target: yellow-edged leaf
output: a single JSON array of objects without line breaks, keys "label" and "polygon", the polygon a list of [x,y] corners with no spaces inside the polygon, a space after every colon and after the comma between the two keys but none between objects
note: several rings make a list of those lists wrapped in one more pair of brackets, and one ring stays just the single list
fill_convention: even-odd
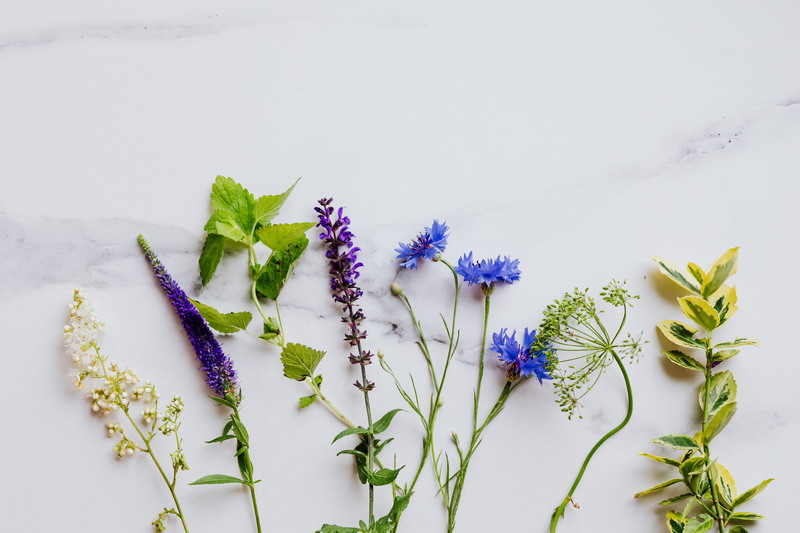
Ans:
[{"label": "yellow-edged leaf", "polygon": [[687,266],[687,270],[694,278],[698,283],[702,284],[703,280],[705,276],[705,273],[701,267],[694,263],[690,262]]},{"label": "yellow-edged leaf", "polygon": [[726,427],[735,414],[737,407],[737,402],[726,403],[718,412],[716,412],[706,426],[703,435],[703,439],[704,443],[708,443]]},{"label": "yellow-edged leaf", "polygon": [[727,508],[732,508],[733,503],[738,495],[734,478],[726,467],[716,461],[711,467],[710,472],[715,485],[716,491],[718,495]]},{"label": "yellow-edged leaf", "polygon": [[[736,401],[737,389],[737,385],[735,379],[730,371],[723,371],[713,375],[709,381],[710,385],[708,403],[708,411],[705,417],[710,417],[717,413],[724,405]],[[705,401],[706,383],[701,386],[698,398],[701,409],[704,408]]]},{"label": "yellow-edged leaf", "polygon": [[677,365],[690,370],[701,371],[705,371],[705,366],[692,357],[678,350],[662,351],[662,353],[672,362]]},{"label": "yellow-edged leaf", "polygon": [[701,288],[701,293],[703,297],[708,297],[718,290],[725,282],[729,277],[736,273],[739,247],[735,247],[726,252],[713,264],[704,278]]},{"label": "yellow-edged leaf", "polygon": [[670,458],[658,456],[644,452],[639,454],[640,455],[654,460],[662,463],[677,467],[679,467],[681,463],[678,461]]},{"label": "yellow-edged leaf", "polygon": [[684,315],[694,322],[708,331],[712,331],[718,327],[720,323],[720,317],[716,310],[707,302],[701,298],[696,296],[687,296],[678,299],[679,305]]},{"label": "yellow-edged leaf", "polygon": [[765,489],[774,479],[770,478],[762,482],[756,486],[746,491],[736,498],[733,504],[734,508],[750,500],[756,495]]},{"label": "yellow-edged leaf", "polygon": [[655,492],[672,485],[684,481],[680,478],[676,478],[659,484],[655,486],[640,492],[634,495],[634,498],[638,498],[647,494]]},{"label": "yellow-edged leaf", "polygon": [[713,306],[720,316],[720,325],[730,318],[738,311],[737,300],[738,300],[735,286],[724,285],[709,298],[709,302],[713,302]]},{"label": "yellow-edged leaf", "polygon": [[692,326],[681,322],[670,320],[665,320],[656,325],[665,337],[672,342],[678,345],[690,348],[705,349],[706,345],[700,340],[692,337],[699,330]]},{"label": "yellow-edged leaf", "polygon": [[675,264],[657,256],[651,256],[651,259],[656,262],[662,274],[663,274],[680,286],[688,290],[697,294],[700,294],[700,285],[694,279],[692,275],[682,270]]}]

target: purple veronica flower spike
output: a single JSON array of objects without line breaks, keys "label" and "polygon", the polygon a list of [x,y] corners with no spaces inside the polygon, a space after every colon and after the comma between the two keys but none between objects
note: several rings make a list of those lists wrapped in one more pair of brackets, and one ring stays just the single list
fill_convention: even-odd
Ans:
[{"label": "purple veronica flower spike", "polygon": [[462,256],[459,260],[455,270],[469,285],[478,284],[489,286],[496,282],[502,282],[510,284],[520,279],[521,273],[518,267],[520,260],[512,260],[506,255],[502,260],[499,255],[496,259],[491,259],[478,261],[474,261],[472,252]]},{"label": "purple veronica flower spike", "polygon": [[515,340],[516,330],[509,336],[506,328],[502,328],[498,333],[493,334],[493,341],[490,349],[498,354],[499,359],[508,365],[508,375],[510,382],[523,377],[536,377],[541,384],[543,379],[553,379],[547,370],[548,356],[554,351],[550,348],[538,350],[532,349],[537,340],[535,331],[524,330],[522,345]]},{"label": "purple veronica flower spike", "polygon": [[449,227],[444,223],[440,223],[435,219],[430,227],[426,227],[424,232],[420,234],[409,244],[399,243],[399,247],[394,251],[398,252],[397,259],[401,260],[400,266],[409,269],[417,269],[418,260],[423,259],[433,260],[436,256],[444,252],[447,242]]},{"label": "purple veronica flower spike", "polygon": [[207,384],[218,395],[223,398],[229,393],[238,400],[239,396],[236,374],[231,359],[224,354],[221,347],[206,322],[196,308],[189,300],[186,294],[170,275],[142,235],[138,235],[138,241],[151,265],[161,286],[180,319],[200,363],[200,367],[205,374]]}]

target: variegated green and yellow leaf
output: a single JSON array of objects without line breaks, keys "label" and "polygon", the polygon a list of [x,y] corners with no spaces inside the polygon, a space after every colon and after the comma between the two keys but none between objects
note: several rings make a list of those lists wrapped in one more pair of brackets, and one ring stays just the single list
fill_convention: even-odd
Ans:
[{"label": "variegated green and yellow leaf", "polygon": [[[736,401],[737,389],[737,385],[732,373],[728,370],[712,375],[709,381],[710,387],[708,397],[708,411],[705,418],[711,417],[725,405],[732,402]],[[698,399],[701,410],[705,405],[706,382],[700,388]]]},{"label": "variegated green and yellow leaf", "polygon": [[704,443],[708,443],[726,427],[735,414],[737,406],[737,402],[732,402],[724,405],[717,413],[712,416],[710,421],[706,425],[703,435],[703,439]]},{"label": "variegated green and yellow leaf", "polygon": [[709,298],[709,302],[713,302],[714,309],[718,312],[720,319],[720,325],[735,315],[738,308],[736,305],[738,299],[735,286],[723,285],[718,291]]},{"label": "variegated green and yellow leaf", "polygon": [[750,533],[743,526],[739,525],[733,525],[735,526],[731,526],[728,530],[727,533]]},{"label": "variegated green and yellow leaf", "polygon": [[672,350],[668,351],[661,351],[670,361],[679,366],[690,370],[701,371],[701,372],[705,370],[705,366],[692,357],[678,350]]},{"label": "variegated green and yellow leaf", "polygon": [[729,277],[736,273],[739,247],[735,247],[726,252],[713,264],[704,278],[701,288],[701,293],[703,297],[707,298],[719,289]]},{"label": "variegated green and yellow leaf", "polygon": [[685,526],[682,533],[707,533],[713,528],[715,521],[710,515],[704,513],[691,519]]},{"label": "variegated green and yellow leaf", "polygon": [[701,285],[705,277],[705,272],[701,267],[691,261],[687,266],[687,270],[698,283]]},{"label": "variegated green and yellow leaf", "polygon": [[714,345],[713,348],[718,349],[722,349],[733,348],[741,346],[749,345],[758,346],[760,342],[756,339],[744,338],[736,338],[735,340],[721,343]]},{"label": "variegated green and yellow leaf", "polygon": [[650,442],[661,445],[680,450],[699,449],[700,445],[691,436],[680,434],[671,434],[663,436],[654,439]]},{"label": "variegated green and yellow leaf", "polygon": [[756,513],[744,512],[737,512],[732,514],[729,518],[731,520],[736,520],[749,521],[765,519],[764,516]]},{"label": "variegated green and yellow leaf", "polygon": [[659,491],[674,484],[682,482],[683,480],[679,478],[675,478],[659,484],[650,488],[640,492],[634,495],[634,498],[638,498],[645,495],[655,492]]},{"label": "variegated green and yellow leaf", "polygon": [[738,495],[734,478],[728,470],[721,464],[716,462],[711,466],[710,471],[718,497],[723,505],[728,509],[732,509],[733,503]]},{"label": "variegated green and yellow leaf", "polygon": [[665,320],[656,325],[660,331],[670,341],[678,345],[690,348],[704,349],[707,347],[702,340],[693,338],[694,334],[698,331],[695,327],[681,322],[670,320]]},{"label": "variegated green and yellow leaf", "polygon": [[707,302],[703,299],[697,296],[686,296],[678,299],[679,306],[686,317],[708,331],[712,331],[718,327],[720,323],[720,317],[716,310]]},{"label": "variegated green and yellow leaf", "polygon": [[649,458],[661,463],[667,464],[672,466],[679,467],[681,463],[678,461],[670,458],[658,456],[652,454],[646,453],[640,453],[639,455]]},{"label": "variegated green and yellow leaf", "polygon": [[683,533],[686,520],[681,514],[672,511],[668,511],[666,516],[669,533]]},{"label": "variegated green and yellow leaf", "polygon": [[663,274],[680,286],[696,294],[700,294],[700,286],[689,273],[683,271],[675,264],[657,256],[650,256],[657,264],[662,274]]},{"label": "variegated green and yellow leaf", "polygon": [[704,475],[705,469],[705,459],[702,457],[692,457],[680,465],[679,470],[685,482],[695,494],[703,495],[708,485],[707,477]]},{"label": "variegated green and yellow leaf", "polygon": [[723,350],[713,353],[711,357],[711,362],[714,364],[718,364],[739,354],[741,350],[735,349],[726,349],[728,350]]},{"label": "variegated green and yellow leaf", "polygon": [[685,499],[693,496],[692,493],[686,493],[663,500],[657,505],[664,506],[668,506],[681,501]]},{"label": "variegated green and yellow leaf", "polygon": [[767,479],[756,486],[746,491],[736,498],[733,504],[733,507],[737,507],[743,503],[747,502],[766,488],[774,479]]}]

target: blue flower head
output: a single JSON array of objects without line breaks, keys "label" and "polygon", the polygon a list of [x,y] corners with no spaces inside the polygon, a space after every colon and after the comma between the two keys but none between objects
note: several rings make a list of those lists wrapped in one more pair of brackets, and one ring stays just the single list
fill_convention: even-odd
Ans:
[{"label": "blue flower head", "polygon": [[502,260],[499,255],[496,259],[486,259],[479,261],[474,261],[472,252],[462,256],[459,260],[455,270],[469,285],[478,284],[482,284],[489,286],[496,282],[502,282],[510,284],[520,279],[521,273],[518,267],[519,263],[518,259],[512,260],[506,255]]},{"label": "blue flower head", "polygon": [[506,328],[502,328],[498,333],[493,334],[491,350],[498,354],[498,358],[508,366],[508,372],[509,380],[513,381],[521,377],[536,377],[541,384],[544,379],[553,379],[549,374],[547,369],[548,357],[553,350],[550,348],[534,351],[533,347],[537,340],[535,330],[530,331],[525,327],[522,345],[516,341],[516,330],[509,336]]},{"label": "blue flower head", "polygon": [[398,243],[399,247],[394,251],[398,252],[397,259],[401,260],[400,266],[409,269],[416,269],[417,265],[419,259],[425,259],[432,260],[438,255],[444,252],[447,242],[449,227],[444,223],[440,223],[435,219],[430,227],[426,227],[424,232],[419,234],[410,244]]}]

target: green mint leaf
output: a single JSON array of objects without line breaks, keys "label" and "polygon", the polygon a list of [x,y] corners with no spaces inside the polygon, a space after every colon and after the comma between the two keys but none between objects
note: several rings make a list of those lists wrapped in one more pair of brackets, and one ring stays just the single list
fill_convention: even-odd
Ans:
[{"label": "green mint leaf", "polygon": [[258,292],[264,296],[272,300],[277,300],[279,295],[292,272],[294,265],[306,248],[309,242],[305,235],[300,235],[302,236],[290,244],[284,249],[278,252],[273,253],[268,262],[262,269],[258,277],[256,287]]},{"label": "green mint leaf", "polygon": [[399,469],[392,469],[384,468],[368,474],[368,483],[374,486],[381,486],[390,484],[396,479],[402,467]]},{"label": "green mint leaf", "polygon": [[217,176],[216,180],[212,187],[211,199],[212,205],[216,211],[226,211],[230,213],[237,226],[242,230],[245,235],[251,234],[255,224],[254,212],[256,204],[254,197],[248,190],[234,180],[223,176]]},{"label": "green mint leaf", "polygon": [[299,406],[301,409],[309,406],[315,402],[317,397],[316,394],[312,394],[312,395],[299,398]]},{"label": "green mint leaf", "polygon": [[208,233],[222,236],[237,242],[246,242],[245,233],[237,221],[234,214],[228,211],[220,210],[214,211],[204,227],[204,230]]},{"label": "green mint leaf", "polygon": [[189,484],[192,485],[225,484],[232,483],[238,483],[242,484],[247,483],[243,480],[232,476],[227,475],[217,474],[214,474],[205,476]]},{"label": "green mint leaf", "polygon": [[314,222],[301,222],[303,223],[280,224],[272,224],[260,227],[256,233],[260,241],[275,252],[280,251],[304,235],[306,231],[315,226]]},{"label": "green mint leaf", "polygon": [[281,361],[283,365],[284,375],[288,378],[303,381],[308,377],[312,377],[317,366],[324,356],[326,352],[313,349],[304,345],[293,343],[289,343],[283,349],[281,353]]},{"label": "green mint leaf", "polygon": [[254,215],[255,223],[260,225],[267,224],[279,214],[279,211],[301,178],[298,178],[293,185],[280,195],[262,196],[255,201],[254,210]]},{"label": "green mint leaf", "polygon": [[394,409],[386,414],[373,424],[373,434],[377,434],[381,433],[387,429],[390,425],[393,419],[399,412],[404,411],[401,409]]},{"label": "green mint leaf", "polygon": [[208,284],[213,276],[217,267],[220,262],[224,252],[225,236],[214,234],[208,234],[205,239],[199,261],[199,268],[202,285]]},{"label": "green mint leaf", "polygon": [[208,323],[211,328],[221,333],[234,333],[246,329],[252,318],[251,312],[234,312],[224,314],[212,307],[190,298],[189,299]]},{"label": "green mint leaf", "polygon": [[316,533],[360,533],[362,530],[358,528],[346,527],[335,525],[324,524]]}]

